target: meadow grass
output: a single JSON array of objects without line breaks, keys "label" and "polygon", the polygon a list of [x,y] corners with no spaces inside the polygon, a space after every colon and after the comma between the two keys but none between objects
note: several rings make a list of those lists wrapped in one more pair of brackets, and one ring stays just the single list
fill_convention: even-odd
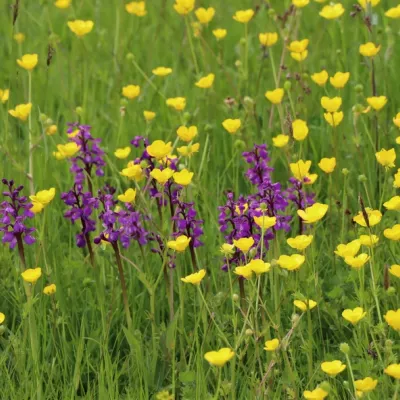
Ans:
[{"label": "meadow grass", "polygon": [[[346,13],[331,21],[318,15],[324,5],[312,0],[303,8],[297,8],[288,0],[253,1],[227,0],[196,1],[196,7],[215,7],[216,13],[210,24],[198,25],[193,11],[184,17],[174,10],[174,0],[146,1],[147,14],[141,17],[127,13],[123,1],[75,0],[64,10],[45,0],[33,2],[4,0],[0,5],[0,89],[10,89],[9,99],[0,104],[1,152],[0,176],[25,186],[22,192],[26,196],[55,187],[55,198],[26,225],[36,228],[34,245],[24,245],[26,265],[21,262],[21,252],[5,243],[0,252],[0,311],[6,318],[0,325],[0,399],[298,399],[318,387],[331,399],[398,399],[400,365],[395,378],[383,372],[389,365],[398,363],[400,315],[385,319],[389,310],[399,309],[400,272],[389,273],[389,267],[399,262],[398,240],[389,240],[384,231],[398,223],[398,205],[391,210],[382,205],[397,194],[395,168],[385,168],[375,154],[383,148],[397,150],[400,118],[393,122],[399,107],[400,21],[384,16],[387,9],[397,6],[393,0],[382,0],[374,7],[362,8],[356,1],[342,0]],[[91,126],[91,136],[102,139],[99,145],[104,151],[104,176],[84,177],[85,192],[92,184],[94,197],[107,184],[115,188],[118,196],[131,187],[136,189],[135,210],[139,211],[150,242],[142,246],[133,239],[129,247],[92,240],[105,230],[100,207],[94,210],[95,231],[90,234],[93,253],[77,247],[75,237],[82,226],[63,217],[68,208],[59,196],[75,184],[70,159],[56,159],[57,146],[73,140],[66,135],[68,121]],[[173,143],[173,150],[185,144],[175,134],[180,125],[197,126],[200,150],[191,157],[180,157],[177,168],[194,172],[192,183],[182,189],[170,179],[166,187],[177,189],[182,202],[192,202],[202,225],[201,246],[193,248],[194,237],[184,252],[175,252],[166,245],[178,230],[169,210],[170,198],[149,174],[153,166],[142,164],[145,180],[130,180],[119,173],[145,150],[129,145],[134,136]],[[256,244],[247,255],[234,248],[224,256],[220,246],[240,237],[240,228],[227,239],[233,228],[221,233],[220,206],[226,205],[228,192],[251,200],[241,212],[278,218],[276,229],[253,228]],[[288,203],[282,212],[274,212],[245,173],[251,167],[241,154],[266,143],[272,172],[261,172],[279,184]],[[358,239],[360,235],[378,235],[379,243],[359,250],[370,258],[361,268],[353,268],[334,252],[338,245]],[[305,173],[298,179],[304,197],[298,207],[284,191],[293,185],[290,163],[312,160],[311,172],[319,176],[310,186]],[[304,224],[296,212],[313,193],[315,202],[330,205],[325,217],[311,225]],[[320,97],[342,97],[343,122],[333,127],[326,123]],[[325,69],[332,77],[337,71],[350,72],[350,79],[343,89],[314,83],[310,75]],[[246,280],[234,271],[254,258],[270,263],[269,271]],[[236,353],[222,368],[205,361],[205,353],[227,347]],[[309,39],[307,59],[296,62],[286,48],[293,40]],[[66,23],[77,19],[94,21],[93,31],[78,39]],[[291,248],[285,240],[301,233],[314,236],[311,245],[301,252]],[[280,255],[304,254],[305,262],[293,272],[279,262]],[[367,315],[354,325],[342,317],[343,310],[362,306]],[[347,368],[334,377],[321,370],[321,363],[339,359]],[[8,111],[31,100],[31,114],[25,122],[11,116]],[[38,54],[38,65],[29,73],[15,61],[32,52]],[[310,131],[301,142],[293,137],[292,121],[305,120]],[[21,271],[41,266],[42,275],[34,285],[23,281]],[[382,46],[374,58],[361,56],[359,46],[369,41]],[[356,390],[355,382],[368,376],[379,381],[372,392]],[[245,25],[232,19],[236,10],[255,9],[255,16]],[[379,112],[368,108],[367,97],[383,95],[389,100]],[[265,96],[266,91],[284,87],[283,103],[274,106]],[[278,32],[278,42],[270,47],[261,46],[258,35],[264,32]],[[140,85],[140,95],[130,101],[122,95],[122,87],[131,84]],[[181,112],[167,106],[166,98],[186,97],[186,108]],[[325,174],[317,165],[325,157],[336,157],[334,172]],[[221,124],[228,118],[241,119],[241,128],[231,135]],[[181,279],[203,268],[207,273],[198,286]],[[196,87],[194,83],[211,72],[216,80],[208,90]],[[365,207],[382,211],[381,221],[373,227]],[[282,133],[289,135],[289,143],[282,148],[274,146],[272,138]],[[316,308],[301,311],[293,302],[315,300]],[[158,66],[171,67],[172,73],[164,78],[151,73]],[[264,351],[264,341],[279,338],[279,347],[273,351]],[[115,158],[116,148],[132,147],[128,159]],[[226,37],[218,41],[211,31],[217,28],[227,29]],[[56,284],[56,294],[46,296],[42,291],[48,284]],[[164,206],[148,192],[150,187],[157,187]],[[157,113],[151,123],[142,116],[145,109]],[[367,226],[363,227],[352,219],[359,213]],[[121,267],[124,272],[127,290],[121,289]],[[26,35],[21,44],[14,38],[16,32]],[[47,132],[50,125],[58,126],[55,135]],[[282,215],[291,217],[286,230]]]}]

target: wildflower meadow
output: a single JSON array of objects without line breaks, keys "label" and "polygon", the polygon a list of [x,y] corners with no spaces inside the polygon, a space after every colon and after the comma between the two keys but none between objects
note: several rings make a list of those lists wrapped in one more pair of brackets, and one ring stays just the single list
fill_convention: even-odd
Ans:
[{"label": "wildflower meadow", "polygon": [[339,399],[400,400],[400,154],[400,2],[396,0],[143,0],[0,0],[0,400],[110,399],[133,400]]}]

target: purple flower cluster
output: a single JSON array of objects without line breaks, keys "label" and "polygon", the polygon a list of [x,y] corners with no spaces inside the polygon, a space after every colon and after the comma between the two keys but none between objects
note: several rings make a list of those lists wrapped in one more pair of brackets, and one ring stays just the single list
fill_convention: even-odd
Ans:
[{"label": "purple flower cluster", "polygon": [[90,238],[89,233],[96,230],[96,221],[94,220],[92,215],[95,209],[97,209],[99,205],[98,199],[93,197],[90,192],[82,192],[81,185],[75,184],[72,190],[66,193],[62,193],[61,198],[66,205],[70,207],[64,214],[64,217],[68,219],[73,223],[79,219],[81,222],[81,231],[76,234],[76,243],[78,247],[84,247],[88,244],[90,244]]},{"label": "purple flower cluster", "polygon": [[94,139],[90,133],[91,127],[87,125],[80,125],[76,123],[71,123],[66,133],[70,134],[77,130],[79,131],[69,139],[81,147],[80,148],[78,155],[70,160],[72,164],[70,170],[74,175],[75,183],[78,187],[78,190],[82,190],[86,175],[89,191],[93,193],[91,180],[93,169],[97,177],[98,176],[104,176],[104,171],[103,169],[105,162],[103,158],[104,152],[99,146],[101,139]]},{"label": "purple flower cluster", "polygon": [[17,244],[21,245],[23,240],[27,245],[31,245],[36,241],[32,234],[35,230],[35,228],[26,227],[25,222],[27,218],[31,218],[35,215],[30,210],[32,205],[26,196],[21,196],[20,193],[24,187],[22,185],[14,188],[14,181],[12,180],[2,179],[2,183],[7,186],[7,190],[3,192],[3,196],[10,198],[0,203],[0,231],[2,234],[2,243],[9,243],[10,248],[13,249]]}]

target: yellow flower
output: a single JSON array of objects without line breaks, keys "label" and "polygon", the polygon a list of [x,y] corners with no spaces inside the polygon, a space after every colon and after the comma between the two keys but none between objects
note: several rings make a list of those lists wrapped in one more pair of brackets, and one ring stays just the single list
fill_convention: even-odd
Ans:
[{"label": "yellow flower", "polygon": [[385,368],[384,371],[385,373],[390,376],[396,379],[400,379],[400,364],[392,364]]},{"label": "yellow flower", "polygon": [[47,285],[43,290],[43,292],[44,294],[49,296],[55,294],[56,292],[56,285],[54,284],[49,284],[51,285]]},{"label": "yellow flower", "polygon": [[302,8],[308,5],[310,0],[292,0],[292,4],[296,7],[298,8]]},{"label": "yellow flower", "polygon": [[220,247],[220,252],[224,254],[226,256],[234,254],[234,248],[235,246],[233,244],[225,243]]},{"label": "yellow flower", "polygon": [[189,275],[183,278],[181,278],[181,281],[186,283],[190,283],[196,286],[199,286],[202,280],[205,276],[206,274],[206,270],[204,269],[202,269],[197,272]]},{"label": "yellow flower", "polygon": [[0,312],[0,325],[4,323],[5,319],[5,315],[4,314]]},{"label": "yellow flower", "polygon": [[275,137],[272,138],[273,144],[274,146],[279,148],[283,147],[287,145],[289,141],[289,135],[281,134],[280,134]]},{"label": "yellow flower", "polygon": [[54,198],[55,196],[55,188],[52,188],[48,190],[43,190],[38,192],[34,195],[29,196],[32,202],[36,202],[40,203],[44,206],[48,205]]},{"label": "yellow flower", "polygon": [[260,216],[254,216],[253,218],[256,225],[260,227],[261,229],[265,230],[270,228],[276,225],[276,217]]},{"label": "yellow flower", "polygon": [[320,11],[319,15],[326,19],[330,20],[340,18],[338,17],[342,16],[345,11],[345,10],[342,4],[338,3],[334,4],[334,3],[329,5],[322,7],[324,8]]},{"label": "yellow flower", "polygon": [[44,205],[42,203],[36,202],[32,202],[32,208],[31,206],[30,211],[34,213],[34,214],[38,214],[44,209]]},{"label": "yellow flower", "polygon": [[389,239],[395,241],[396,241],[400,240],[400,224],[397,224],[390,228],[384,230],[384,236]]},{"label": "yellow flower", "polygon": [[145,16],[147,14],[145,2],[143,1],[135,2],[134,0],[133,2],[126,4],[125,7],[126,11],[131,14],[141,17]]},{"label": "yellow flower", "polygon": [[304,223],[309,224],[316,222],[320,220],[324,217],[328,210],[329,206],[325,204],[317,203],[316,203],[309,207],[308,207],[304,210],[298,210],[297,213],[302,219]]},{"label": "yellow flower", "polygon": [[179,138],[185,142],[189,142],[193,140],[198,134],[198,130],[196,126],[192,126],[188,127],[184,126],[180,126],[177,130],[177,134]]},{"label": "yellow flower", "polygon": [[146,147],[146,150],[148,154],[152,157],[154,157],[158,160],[163,158],[172,152],[172,147],[171,142],[165,143],[164,141],[160,140],[155,140],[152,144]]},{"label": "yellow flower", "polygon": [[393,187],[398,188],[400,187],[400,167],[397,171],[397,172],[394,176],[394,180]]},{"label": "yellow flower", "polygon": [[287,255],[281,255],[277,261],[277,262],[280,267],[289,271],[294,271],[300,269],[300,268],[305,261],[305,257],[302,255],[298,254],[294,254],[289,256]]},{"label": "yellow flower", "polygon": [[321,159],[318,165],[321,170],[328,174],[333,172],[336,166],[336,158],[334,157],[330,158],[325,158]]},{"label": "yellow flower", "polygon": [[313,235],[299,235],[294,238],[289,238],[288,237],[287,242],[290,247],[300,251],[305,249],[312,243],[313,239]]},{"label": "yellow flower", "polygon": [[376,56],[379,52],[381,48],[381,45],[377,46],[373,43],[372,42],[368,42],[365,44],[360,45],[359,50],[360,54],[366,57],[372,57]]},{"label": "yellow flower", "polygon": [[175,98],[168,98],[166,101],[167,106],[171,107],[178,111],[181,111],[185,109],[186,105],[186,98],[182,97],[177,97]]},{"label": "yellow flower", "polygon": [[217,40],[220,40],[226,37],[227,33],[227,30],[225,29],[219,28],[212,31],[213,35],[215,36]]},{"label": "yellow flower", "polygon": [[245,266],[240,266],[235,268],[234,273],[246,279],[250,279],[251,278],[253,274],[253,270],[247,265]]},{"label": "yellow flower", "polygon": [[119,159],[124,159],[128,157],[131,152],[131,148],[129,147],[126,147],[122,148],[118,148],[114,153],[115,156]]},{"label": "yellow flower", "polygon": [[247,203],[243,203],[245,204],[235,206],[235,210],[236,214],[241,215],[243,215],[248,209],[248,205]]},{"label": "yellow flower", "polygon": [[396,154],[394,148],[393,148],[389,150],[387,150],[383,149],[376,153],[375,154],[377,160],[379,164],[380,164],[386,168],[391,168],[395,167]]},{"label": "yellow flower", "polygon": [[291,53],[302,53],[306,51],[309,43],[309,39],[302,39],[304,40],[296,41],[292,41],[287,48]]},{"label": "yellow flower", "polygon": [[57,0],[54,4],[57,8],[61,9],[65,9],[70,7],[71,3],[71,0]]},{"label": "yellow flower", "polygon": [[276,89],[271,91],[267,91],[265,94],[265,97],[273,104],[280,104],[282,101],[284,94],[284,89],[280,88],[278,88]]},{"label": "yellow flower", "polygon": [[167,244],[168,248],[170,248],[178,252],[184,252],[189,245],[191,238],[184,235],[180,235],[173,241],[168,241]]},{"label": "yellow flower", "polygon": [[155,112],[151,111],[143,111],[143,115],[146,121],[149,122],[153,120],[155,118],[156,114]]},{"label": "yellow flower", "polygon": [[388,311],[384,317],[386,322],[387,322],[390,327],[397,331],[400,331],[400,308],[396,311],[392,310]]},{"label": "yellow flower", "polygon": [[304,140],[308,135],[309,131],[306,121],[299,119],[297,119],[292,122],[292,126],[293,136],[295,140],[300,141]]},{"label": "yellow flower", "polygon": [[270,47],[277,43],[278,38],[278,34],[275,32],[267,32],[265,33],[260,33],[259,36],[259,41],[261,45],[265,47]]},{"label": "yellow flower", "polygon": [[311,310],[316,307],[317,304],[318,303],[313,300],[309,299],[304,301],[296,300],[293,303],[293,304],[302,311],[304,312],[308,310],[308,309]]},{"label": "yellow flower", "polygon": [[292,52],[290,54],[293,59],[299,62],[301,62],[305,60],[307,58],[308,54],[308,50],[304,50],[306,51],[300,53]]},{"label": "yellow flower", "polygon": [[365,9],[366,9],[368,4],[369,4],[373,7],[380,3],[380,0],[358,0],[358,3]]},{"label": "yellow flower", "polygon": [[39,267],[32,269],[26,269],[23,273],[22,271],[21,275],[24,281],[28,283],[35,284],[37,281],[41,276],[41,268]]},{"label": "yellow flower", "polygon": [[385,96],[376,96],[374,97],[368,97],[367,100],[368,104],[376,111],[378,111],[380,110],[386,105],[387,101],[387,97]]},{"label": "yellow flower", "polygon": [[94,22],[90,20],[85,21],[81,20],[76,20],[74,21],[70,21],[67,23],[70,30],[74,33],[79,37],[82,37],[92,31],[94,24]]},{"label": "yellow flower", "polygon": [[133,164],[133,162],[132,162],[128,164],[127,168],[126,168],[121,171],[121,175],[126,177],[132,180],[134,180],[138,182],[144,178],[143,170],[139,164]]},{"label": "yellow flower", "polygon": [[213,73],[211,73],[206,76],[201,78],[200,80],[195,83],[196,86],[200,88],[206,89],[211,88],[214,82],[215,76]]},{"label": "yellow flower", "polygon": [[168,67],[165,67],[161,66],[152,70],[152,73],[157,76],[163,77],[168,75],[172,73],[172,69]]},{"label": "yellow flower", "polygon": [[38,62],[38,55],[36,54],[25,54],[27,55],[23,55],[21,59],[17,59],[17,61],[18,65],[28,71],[32,71],[36,66]]},{"label": "yellow flower", "polygon": [[190,13],[194,8],[195,4],[195,0],[175,0],[174,8],[177,13],[181,15],[186,15]]},{"label": "yellow flower", "polygon": [[223,348],[217,351],[215,351],[207,352],[204,356],[204,357],[211,365],[219,367],[222,367],[235,356],[235,352],[233,351],[229,348]]},{"label": "yellow flower", "polygon": [[344,365],[341,361],[337,360],[335,360],[331,362],[324,362],[321,364],[321,368],[323,372],[327,373],[329,376],[334,377],[346,369],[346,365]]},{"label": "yellow flower", "polygon": [[359,269],[365,265],[367,261],[371,258],[370,257],[369,255],[365,253],[362,253],[356,256],[346,256],[344,259],[345,263],[355,269]]},{"label": "yellow flower", "polygon": [[389,210],[393,210],[400,211],[400,196],[394,196],[383,204],[385,208],[386,208]]},{"label": "yellow flower", "polygon": [[396,126],[400,128],[400,114],[399,112],[396,116],[396,117],[393,118],[393,121]]},{"label": "yellow flower", "polygon": [[328,392],[327,392],[321,388],[317,388],[312,391],[309,391],[307,390],[303,392],[303,396],[308,400],[323,400],[328,396]]},{"label": "yellow flower", "polygon": [[396,19],[400,18],[400,4],[396,7],[391,8],[385,13],[385,17],[386,16],[390,18]]},{"label": "yellow flower", "polygon": [[370,377],[366,377],[366,378],[354,381],[356,390],[366,393],[371,391],[375,389],[377,385],[378,381]]},{"label": "yellow flower", "polygon": [[195,12],[195,14],[198,20],[201,24],[208,24],[214,17],[215,13],[215,9],[212,7],[210,7],[206,9],[202,7],[200,8],[198,8]]},{"label": "yellow flower", "polygon": [[[368,207],[365,210],[368,218],[369,226],[371,227],[377,224],[381,221],[382,217],[382,213],[378,210],[374,210]],[[360,225],[364,227],[368,227],[366,222],[363,214],[361,210],[353,219],[353,221]]]},{"label": "yellow flower", "polygon": [[124,194],[120,195],[118,195],[118,200],[125,203],[133,203],[135,202],[136,194],[136,190],[131,188],[130,188],[126,190]]},{"label": "yellow flower", "polygon": [[290,163],[290,169],[294,177],[298,180],[305,183],[306,184],[311,184],[315,182],[318,176],[317,174],[309,174],[309,170],[311,166],[311,162],[310,160],[306,161],[300,160],[296,163]]},{"label": "yellow flower", "polygon": [[252,272],[254,272],[257,276],[262,274],[263,273],[269,272],[271,265],[270,263],[267,263],[260,259],[252,259],[247,265],[246,263],[246,267],[250,268]]},{"label": "yellow flower", "polygon": [[342,98],[340,97],[328,98],[330,97],[323,96],[321,99],[321,104],[322,106],[327,112],[332,113],[333,113],[339,110],[342,104]]},{"label": "yellow flower", "polygon": [[324,113],[324,117],[326,121],[327,121],[329,125],[334,127],[339,125],[342,121],[344,117],[344,115],[342,111],[338,111],[340,112],[328,113]]},{"label": "yellow flower", "polygon": [[342,313],[342,317],[346,320],[350,322],[354,325],[355,325],[362,319],[366,316],[366,312],[364,312],[363,308],[359,307],[357,307],[352,310],[353,309],[345,309]]},{"label": "yellow flower", "polygon": [[15,36],[13,36],[14,40],[19,44],[22,44],[25,40],[25,34],[24,34],[20,32],[13,35]]},{"label": "yellow flower", "polygon": [[344,72],[338,72],[332,77],[330,77],[330,84],[336,88],[344,88],[344,87],[347,83],[350,77],[350,73],[348,72],[342,73]]},{"label": "yellow flower", "polygon": [[58,151],[53,153],[54,156],[59,160],[72,157],[80,150],[80,146],[77,143],[73,142],[69,142],[64,145],[60,144],[56,146]]},{"label": "yellow flower", "polygon": [[374,235],[361,235],[359,239],[362,245],[369,247],[371,247],[378,243],[379,239],[378,236]]},{"label": "yellow flower", "polygon": [[174,172],[173,170],[169,168],[166,168],[162,170],[158,169],[153,169],[150,174],[150,176],[154,178],[159,184],[163,185],[173,176]]},{"label": "yellow flower", "polygon": [[247,23],[252,19],[254,15],[254,11],[251,9],[246,9],[248,10],[237,11],[233,17],[233,19],[241,23]]},{"label": "yellow flower", "polygon": [[236,247],[244,253],[247,253],[252,246],[254,245],[254,241],[253,237],[249,237],[247,238],[241,238],[237,240],[234,239],[233,242],[235,247]]},{"label": "yellow flower", "polygon": [[177,150],[180,155],[184,157],[191,157],[193,154],[198,152],[200,148],[200,143],[193,143],[195,144],[190,144],[192,145],[178,147]]},{"label": "yellow flower", "polygon": [[275,339],[277,338],[270,340],[266,341],[264,347],[265,345],[264,350],[269,351],[274,351],[279,347],[280,343],[279,339]]},{"label": "yellow flower", "polygon": [[187,169],[183,169],[183,170],[179,172],[175,172],[173,175],[174,182],[178,184],[178,185],[185,186],[189,185],[191,182],[194,174],[193,172],[189,172]]},{"label": "yellow flower", "polygon": [[394,264],[396,265],[392,265],[389,269],[389,273],[394,276],[398,278],[400,278],[400,265]]},{"label": "yellow flower", "polygon": [[360,249],[361,245],[361,240],[357,239],[345,244],[339,244],[334,252],[337,255],[343,258],[347,257],[351,257],[356,255]]},{"label": "yellow flower", "polygon": [[51,125],[47,127],[45,132],[47,136],[52,136],[56,134],[58,130],[57,125],[53,124],[54,125]]},{"label": "yellow flower", "polygon": [[231,134],[235,134],[241,126],[241,120],[239,119],[225,119],[222,124],[226,131],[227,131]]},{"label": "yellow flower", "polygon": [[132,100],[133,99],[139,96],[141,91],[140,86],[136,85],[127,85],[122,88],[122,95],[127,98]]},{"label": "yellow flower", "polygon": [[27,120],[32,108],[32,103],[28,103],[26,104],[21,104],[16,106],[15,109],[12,109],[8,111],[10,115],[11,115],[16,118],[22,120],[20,121],[25,121]]},{"label": "yellow flower", "polygon": [[311,77],[311,78],[314,82],[320,86],[324,86],[326,83],[329,77],[329,76],[326,70],[322,70],[321,72],[312,74]]}]

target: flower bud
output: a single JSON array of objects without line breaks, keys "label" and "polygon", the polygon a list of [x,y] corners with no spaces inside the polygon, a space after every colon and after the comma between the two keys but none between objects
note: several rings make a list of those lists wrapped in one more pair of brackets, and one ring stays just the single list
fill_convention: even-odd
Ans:
[{"label": "flower bud", "polygon": [[389,339],[385,341],[385,349],[387,352],[391,352],[392,350],[393,344],[394,344],[392,340]]},{"label": "flower bud", "polygon": [[140,166],[142,169],[146,169],[148,166],[148,162],[147,160],[143,160],[140,162]]},{"label": "flower bud", "polygon": [[386,293],[391,296],[392,295],[396,294],[396,289],[392,286],[391,286],[387,289]]},{"label": "flower bud", "polygon": [[210,124],[206,124],[204,127],[204,132],[205,132],[207,133],[212,131],[213,130],[213,126]]},{"label": "flower bud", "polygon": [[234,145],[235,149],[242,150],[244,150],[246,147],[246,145],[244,141],[239,139],[237,139],[234,143]]},{"label": "flower bud", "polygon": [[250,336],[254,334],[253,330],[251,329],[246,329],[245,334],[248,336]]},{"label": "flower bud", "polygon": [[350,386],[348,381],[346,379],[344,382],[343,380],[343,385],[345,389],[350,389]]},{"label": "flower bud", "polygon": [[308,73],[304,72],[302,75],[302,79],[304,80],[308,80],[309,76]]},{"label": "flower bud", "polygon": [[364,86],[361,84],[357,84],[357,86],[356,84],[354,88],[357,94],[358,92],[359,94],[363,92],[364,90]]},{"label": "flower bud", "polygon": [[346,168],[343,168],[342,170],[342,174],[346,176],[348,175],[350,171]]},{"label": "flower bud", "polygon": [[4,325],[0,325],[0,336],[2,336],[5,332],[6,329]]},{"label": "flower bud", "polygon": [[245,106],[252,107],[254,105],[254,101],[251,97],[247,96],[245,96],[243,101],[244,101]]},{"label": "flower bud", "polygon": [[284,86],[285,91],[290,91],[292,87],[292,83],[290,81],[286,80],[284,83],[283,88]]},{"label": "flower bud", "polygon": [[255,254],[256,256],[257,250],[256,248],[252,248],[251,250],[250,248],[248,255],[249,253],[249,256],[251,259],[254,258]]},{"label": "flower bud", "polygon": [[240,68],[242,66],[242,62],[240,60],[236,60],[235,62],[235,66],[238,68]]},{"label": "flower bud", "polygon": [[39,116],[39,120],[42,124],[43,123],[45,122],[47,118],[46,114],[42,113],[41,112]]},{"label": "flower bud", "polygon": [[324,381],[320,383],[319,387],[325,391],[329,393],[331,391],[331,387],[329,383],[330,382]]},{"label": "flower bud", "polygon": [[276,11],[272,8],[271,7],[268,11],[268,15],[271,17],[274,17],[276,15]]},{"label": "flower bud", "polygon": [[358,181],[361,182],[365,182],[367,181],[367,177],[363,174],[358,176]]},{"label": "flower bud", "polygon": [[121,98],[120,101],[120,105],[124,107],[126,107],[128,104],[128,100],[125,98]]},{"label": "flower bud", "polygon": [[75,111],[77,115],[82,116],[84,111],[83,107],[79,106],[77,107],[76,107]]},{"label": "flower bud", "polygon": [[135,59],[135,57],[133,53],[129,53],[126,55],[126,59],[129,61],[131,61]]},{"label": "flower bud", "polygon": [[184,112],[183,117],[184,122],[187,123],[189,122],[191,118],[191,114],[188,112]]},{"label": "flower bud", "polygon": [[53,120],[49,118],[47,118],[44,123],[44,125],[47,125],[48,126],[53,124]]},{"label": "flower bud", "polygon": [[346,343],[341,343],[340,346],[340,351],[347,355],[350,353],[350,346]]},{"label": "flower bud", "polygon": [[261,203],[259,208],[263,211],[266,211],[268,208],[266,203],[263,202]]},{"label": "flower bud", "polygon": [[241,38],[240,40],[240,44],[243,46],[245,46],[247,41],[246,38]]},{"label": "flower bud", "polygon": [[232,297],[235,302],[239,301],[239,295],[237,294],[233,294]]}]

